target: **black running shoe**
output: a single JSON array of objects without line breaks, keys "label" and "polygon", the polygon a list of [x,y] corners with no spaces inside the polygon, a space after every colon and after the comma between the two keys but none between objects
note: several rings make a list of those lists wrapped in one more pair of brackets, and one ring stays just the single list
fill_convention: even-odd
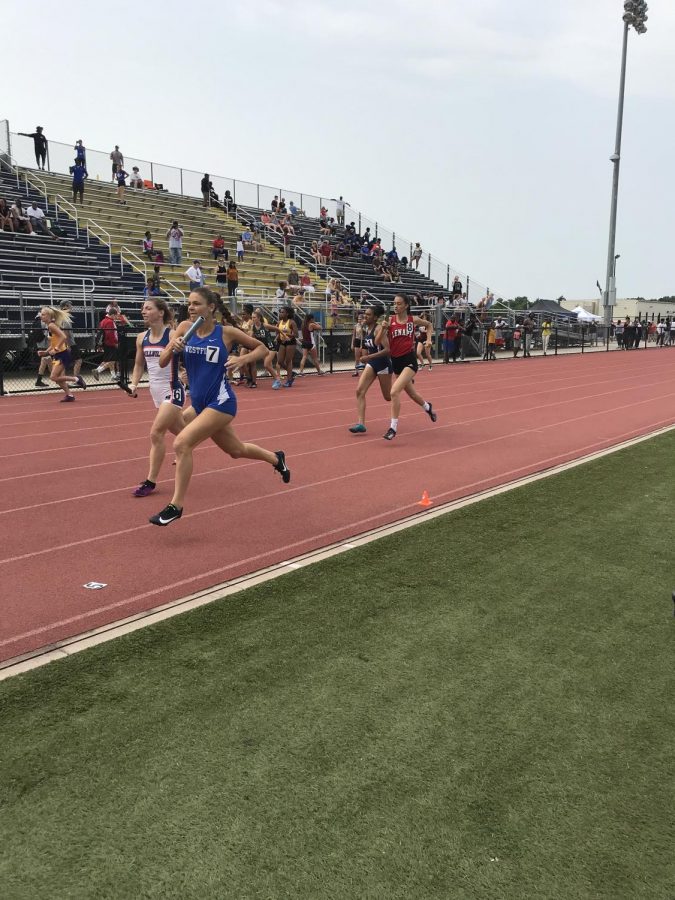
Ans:
[{"label": "black running shoe", "polygon": [[385,440],[391,441],[395,438],[397,433],[396,430],[390,427],[387,431],[383,436]]},{"label": "black running shoe", "polygon": [[427,410],[426,411],[429,416],[431,420],[434,424],[437,420],[437,415],[433,410],[431,403],[429,405],[429,409]]},{"label": "black running shoe", "polygon": [[87,386],[87,385],[84,379],[81,375],[77,375],[77,384],[76,386],[81,388],[82,389],[86,390]]},{"label": "black running shoe", "polygon": [[157,514],[150,517],[148,521],[152,524],[160,526],[166,526],[179,519],[182,517],[183,512],[182,508],[179,508],[172,504],[169,504]]},{"label": "black running shoe", "polygon": [[291,474],[290,470],[287,466],[285,460],[285,455],[283,451],[274,451],[277,458],[277,463],[274,467],[275,470],[281,474],[284,483],[290,483]]}]

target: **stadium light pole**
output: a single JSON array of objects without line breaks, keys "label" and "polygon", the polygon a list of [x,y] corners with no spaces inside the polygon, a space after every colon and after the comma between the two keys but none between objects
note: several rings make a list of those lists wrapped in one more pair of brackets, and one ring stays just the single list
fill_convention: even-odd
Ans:
[{"label": "stadium light pole", "polygon": [[615,253],[616,225],[619,175],[625,87],[628,34],[631,27],[639,34],[644,34],[647,29],[645,23],[648,19],[647,12],[648,7],[645,0],[625,0],[623,19],[624,23],[620,83],[615,144],[614,154],[609,158],[613,165],[613,172],[607,264],[605,290],[603,296],[604,320],[608,327],[612,320],[612,312],[616,302]]}]

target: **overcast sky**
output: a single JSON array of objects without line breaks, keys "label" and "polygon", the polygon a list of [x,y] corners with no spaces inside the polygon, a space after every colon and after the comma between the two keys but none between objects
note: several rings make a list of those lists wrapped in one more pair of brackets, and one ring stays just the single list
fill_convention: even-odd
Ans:
[{"label": "overcast sky", "polygon": [[[373,3],[320,0],[255,0],[251,2],[78,2],[27,5],[24,0],[3,0],[4,58],[0,118],[8,118],[14,132],[42,124],[49,139],[71,142],[82,136],[87,147],[110,150],[115,142],[129,155],[330,197],[342,194],[352,205],[504,296],[590,298],[596,295],[595,279],[604,284],[623,9],[621,0],[459,0]],[[675,294],[672,264],[675,137],[675,2],[651,0],[647,35],[630,34],[617,241],[619,296]]]}]

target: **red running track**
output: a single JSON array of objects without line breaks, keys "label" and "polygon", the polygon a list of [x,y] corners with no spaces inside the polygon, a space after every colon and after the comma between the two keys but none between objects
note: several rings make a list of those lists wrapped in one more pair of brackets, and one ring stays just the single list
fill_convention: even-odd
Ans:
[{"label": "red running track", "polygon": [[[60,405],[56,393],[34,397],[8,397],[0,401],[0,660],[13,657],[373,528],[419,513],[417,502],[425,488],[436,502],[446,502],[582,456],[675,422],[674,354],[654,350],[647,353],[613,353],[443,367],[419,374],[417,385],[438,412],[437,425],[404,398],[398,436],[391,444],[380,437],[388,426],[388,409],[375,385],[369,395],[369,432],[358,437],[346,431],[354,419],[354,379],[344,375],[298,380],[293,389],[274,392],[266,381],[255,392],[239,389],[238,433],[244,438],[286,452],[293,479],[288,486],[265,463],[231,460],[211,444],[199,448],[183,519],[166,529],[149,526],[147,519],[170,499],[173,475],[168,458],[155,496],[134,499],[130,492],[146,475],[149,427],[155,410],[147,396],[134,400],[117,391],[78,393],[76,404]],[[109,585],[95,592],[82,587],[91,580]]]}]

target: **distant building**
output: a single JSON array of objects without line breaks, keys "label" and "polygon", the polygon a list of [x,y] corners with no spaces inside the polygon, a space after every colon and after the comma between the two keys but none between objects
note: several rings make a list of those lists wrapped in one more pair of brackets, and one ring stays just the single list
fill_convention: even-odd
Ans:
[{"label": "distant building", "polygon": [[[613,311],[613,318],[637,317],[655,319],[659,316],[663,319],[675,316],[675,301],[662,302],[642,300],[637,298],[617,298]],[[561,305],[570,310],[580,306],[588,312],[598,315],[603,315],[602,301],[599,297],[594,299],[566,300],[561,301]]]}]

